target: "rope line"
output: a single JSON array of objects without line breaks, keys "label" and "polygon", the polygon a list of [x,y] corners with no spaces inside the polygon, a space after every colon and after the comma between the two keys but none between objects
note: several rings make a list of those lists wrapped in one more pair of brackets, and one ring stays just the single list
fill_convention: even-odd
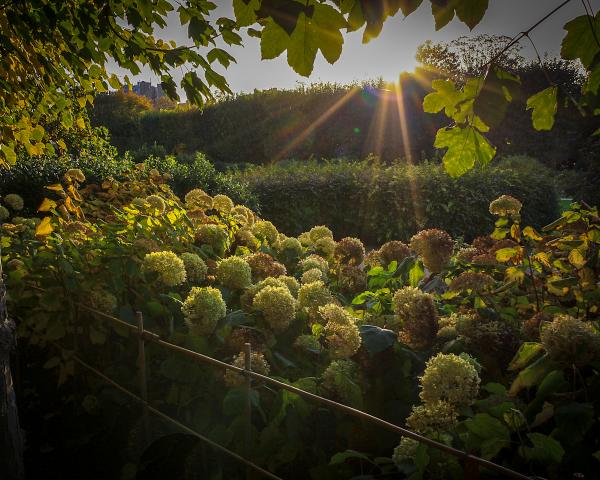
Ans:
[{"label": "rope line", "polygon": [[101,378],[115,388],[128,396],[132,399],[141,404],[149,411],[199,439],[216,449],[222,452],[271,479],[276,480],[283,480],[282,478],[266,470],[232,451],[213,441],[196,431],[190,428],[150,405],[140,397],[127,389],[81,359],[74,354],[71,358],[79,364]]},{"label": "rope line", "polygon": [[[234,371],[244,376],[275,386],[316,402],[324,404],[336,410],[344,412],[352,416],[369,421],[395,433],[408,437],[459,458],[469,464],[475,463],[481,466],[518,480],[530,480],[534,478],[520,473],[498,464],[436,441],[372,415],[365,412],[306,391],[299,388],[253,371],[238,367],[203,354],[170,343],[162,339],[155,332],[143,331],[142,335],[149,341],[162,346],[169,350],[177,352],[199,361],[221,368]],[[140,334],[138,327],[110,315],[98,311],[90,307],[79,304],[91,312],[95,313],[108,320],[127,325]],[[114,385],[116,384],[100,372],[95,372]],[[139,401],[147,405],[142,399],[136,396]],[[158,415],[164,415],[161,411]]]}]

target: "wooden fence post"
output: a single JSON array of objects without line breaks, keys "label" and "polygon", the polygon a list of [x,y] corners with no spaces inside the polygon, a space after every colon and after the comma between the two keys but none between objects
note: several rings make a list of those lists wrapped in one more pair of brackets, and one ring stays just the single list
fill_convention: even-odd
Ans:
[{"label": "wooden fence post", "polygon": [[[252,385],[250,376],[245,376],[246,396],[245,414],[246,418],[245,439],[245,456],[247,460],[251,460],[252,440]],[[252,370],[251,359],[251,355],[252,351],[250,343],[244,343],[244,368],[247,372]],[[247,465],[246,470],[246,477],[248,480],[251,476],[251,469]]]},{"label": "wooden fence post", "polygon": [[10,365],[10,354],[15,345],[15,323],[8,318],[6,307],[6,288],[3,280],[1,263],[0,265],[0,478],[8,480],[20,480],[24,478],[23,452],[23,441],[19,423],[16,398]]},{"label": "wooden fence post", "polygon": [[138,326],[138,354],[139,380],[140,396],[146,403],[143,407],[143,413],[142,417],[144,434],[145,446],[147,446],[150,441],[150,433],[149,412],[147,406],[148,399],[147,382],[147,362],[145,350],[144,328],[143,313],[137,310],[136,315]]},{"label": "wooden fence post", "polygon": [[477,462],[473,461],[470,457],[465,457],[463,465],[463,472],[465,480],[479,480],[480,476],[479,466]]}]

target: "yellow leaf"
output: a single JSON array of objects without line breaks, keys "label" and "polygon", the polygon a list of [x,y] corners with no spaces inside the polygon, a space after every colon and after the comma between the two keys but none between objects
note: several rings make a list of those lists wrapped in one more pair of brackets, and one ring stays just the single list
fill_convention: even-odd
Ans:
[{"label": "yellow leaf", "polygon": [[519,240],[520,242],[520,237],[521,233],[518,224],[513,224],[510,229],[511,237],[518,242]]},{"label": "yellow leaf", "polygon": [[41,204],[38,209],[38,212],[44,212],[49,211],[57,206],[57,203],[53,200],[46,198],[45,197],[43,201]]},{"label": "yellow leaf", "polygon": [[66,150],[67,147],[66,146],[65,142],[61,139],[60,139],[56,142],[57,144],[61,150]]},{"label": "yellow leaf", "polygon": [[517,250],[518,249],[509,247],[510,248],[506,248],[500,249],[496,252],[496,257],[497,261],[502,262],[506,262],[513,258],[517,254]]},{"label": "yellow leaf", "polygon": [[65,201],[65,205],[67,209],[70,213],[74,213],[76,212],[76,208],[72,201],[70,197],[67,197]]},{"label": "yellow leaf", "polygon": [[54,184],[52,185],[46,186],[45,188],[49,190],[60,192],[64,191],[64,189],[62,185],[60,184]]},{"label": "yellow leaf", "polygon": [[36,230],[36,235],[41,236],[46,236],[50,234],[53,230],[53,228],[51,224],[51,219],[50,217],[46,217],[37,225]]},{"label": "yellow leaf", "polygon": [[510,267],[506,269],[505,276],[506,280],[510,282],[516,281],[520,284],[522,283],[525,277],[525,273],[521,270],[516,267]]},{"label": "yellow leaf", "polygon": [[76,121],[76,126],[80,129],[82,130],[86,128],[85,122],[83,118],[79,117]]},{"label": "yellow leaf", "polygon": [[539,252],[532,257],[533,259],[538,261],[548,268],[552,267],[551,266],[550,258],[546,252]]},{"label": "yellow leaf", "polygon": [[528,226],[523,229],[523,235],[528,238],[532,240],[537,241],[542,240],[542,238],[534,228],[530,226]]},{"label": "yellow leaf", "polygon": [[581,252],[577,249],[573,249],[569,254],[568,258],[570,263],[576,267],[576,268],[580,268],[584,266],[586,262],[586,261]]}]

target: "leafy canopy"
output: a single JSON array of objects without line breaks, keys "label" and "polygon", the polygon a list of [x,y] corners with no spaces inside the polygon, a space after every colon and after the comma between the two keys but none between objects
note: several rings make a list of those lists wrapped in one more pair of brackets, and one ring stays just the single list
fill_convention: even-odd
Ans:
[{"label": "leafy canopy", "polygon": [[[216,70],[228,67],[236,59],[225,49],[242,43],[241,30],[260,38],[262,59],[273,59],[285,53],[290,67],[300,75],[310,76],[318,52],[331,64],[340,59],[345,33],[362,29],[364,44],[376,37],[387,19],[398,14],[410,15],[424,0],[232,0],[233,18],[215,16],[216,3],[205,0],[186,0],[173,4],[167,0],[117,0],[57,2],[51,0],[7,1],[0,6],[0,164],[14,164],[19,148],[31,155],[51,153],[64,147],[60,139],[48,133],[42,125],[50,119],[59,119],[65,129],[87,129],[85,118],[73,114],[73,106],[84,107],[92,102],[95,94],[129,83],[127,74],[121,79],[107,72],[107,63],[112,61],[132,75],[139,74],[141,66],[147,66],[161,78],[161,86],[170,98],[178,100],[177,87],[172,75],[173,69],[184,66],[187,70],[179,84],[192,104],[201,105],[217,94],[230,92],[226,78]],[[482,74],[457,86],[450,83],[434,85],[433,99],[425,98],[426,111],[444,111],[454,124],[440,131],[435,144],[448,149],[444,161],[451,175],[460,175],[477,164],[490,162],[495,150],[482,135],[499,120],[511,99],[511,87],[519,81],[501,70],[494,57]],[[596,95],[600,86],[600,45],[596,31],[600,29],[600,17],[584,15],[567,23],[562,55],[567,59],[579,59],[589,72],[582,105],[597,113]],[[488,0],[429,0],[436,30],[444,27],[455,17],[472,29],[481,21],[488,7]],[[531,98],[529,103],[535,128],[551,129],[556,109],[556,89],[550,88]],[[175,10],[182,27],[187,28],[189,44],[180,45],[157,38],[157,30],[166,26],[167,15]]]}]

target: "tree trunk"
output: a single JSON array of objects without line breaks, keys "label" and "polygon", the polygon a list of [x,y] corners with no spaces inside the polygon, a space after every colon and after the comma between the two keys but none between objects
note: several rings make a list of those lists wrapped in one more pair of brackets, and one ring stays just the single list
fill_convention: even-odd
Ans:
[{"label": "tree trunk", "polygon": [[2,278],[2,270],[0,265],[0,478],[4,480],[20,480],[24,478],[23,454],[23,442],[18,417],[16,399],[10,366],[10,354],[15,344],[15,323],[8,318],[6,307],[6,288]]}]

